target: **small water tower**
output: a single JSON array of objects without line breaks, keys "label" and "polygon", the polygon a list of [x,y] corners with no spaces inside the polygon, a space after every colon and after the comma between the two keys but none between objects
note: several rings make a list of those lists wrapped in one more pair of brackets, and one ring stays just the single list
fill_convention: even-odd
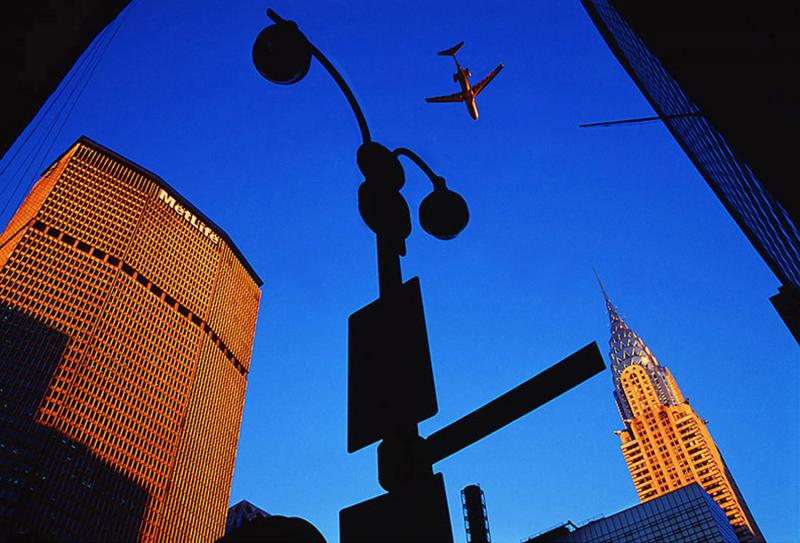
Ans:
[{"label": "small water tower", "polygon": [[467,543],[491,543],[486,505],[483,490],[477,485],[467,485],[461,492],[461,498],[467,539]]}]

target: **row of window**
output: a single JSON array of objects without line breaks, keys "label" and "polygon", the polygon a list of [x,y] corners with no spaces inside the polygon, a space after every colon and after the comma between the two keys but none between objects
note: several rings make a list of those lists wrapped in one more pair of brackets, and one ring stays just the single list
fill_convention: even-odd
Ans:
[{"label": "row of window", "polygon": [[62,233],[54,227],[48,227],[38,220],[33,223],[33,228],[45,234],[79,250],[114,267],[118,267],[122,272],[132,278],[166,304],[174,309],[205,332],[242,375],[246,375],[246,369],[227,347],[218,335],[212,330],[208,324],[197,315],[192,313],[186,306],[176,300],[129,265],[113,255],[107,254],[103,251],[78,240],[67,234]]}]

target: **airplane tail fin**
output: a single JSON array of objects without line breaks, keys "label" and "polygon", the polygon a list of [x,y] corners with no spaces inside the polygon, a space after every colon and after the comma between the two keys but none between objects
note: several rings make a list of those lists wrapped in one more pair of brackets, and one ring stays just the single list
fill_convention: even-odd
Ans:
[{"label": "airplane tail fin", "polygon": [[463,41],[448,49],[438,52],[437,54],[441,56],[454,56],[463,45],[464,43]]}]

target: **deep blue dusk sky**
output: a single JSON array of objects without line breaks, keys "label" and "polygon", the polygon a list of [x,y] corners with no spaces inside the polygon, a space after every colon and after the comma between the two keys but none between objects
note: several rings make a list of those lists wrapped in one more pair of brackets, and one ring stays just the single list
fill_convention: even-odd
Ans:
[{"label": "deep blue dusk sky", "polygon": [[[430,434],[595,340],[608,362],[608,322],[593,267],[625,319],[671,371],[712,434],[764,534],[770,542],[800,541],[800,383],[798,347],[769,302],[779,283],[661,123],[611,128],[578,128],[581,123],[654,115],[603,41],[577,0],[392,2],[133,0],[113,39],[60,131],[54,113],[72,107],[67,88],[11,163],[4,157],[0,201],[4,202],[21,176],[23,186],[83,134],[161,176],[227,232],[265,281],[230,503],[246,499],[271,513],[307,518],[332,542],[338,541],[338,510],[378,494],[375,445],[349,456],[345,451],[347,316],[377,297],[374,237],[358,216],[355,194],[361,178],[354,159],[360,136],[351,111],[332,79],[316,62],[303,82],[289,87],[276,86],[259,77],[250,58],[254,38],[267,23],[266,7],[295,22],[341,71],[359,100],[375,141],[416,151],[469,202],[472,222],[458,238],[445,243],[427,236],[416,223],[416,207],[429,190],[428,180],[407,161],[404,190],[415,220],[403,266],[405,278],[420,276],[440,412],[420,426],[422,435]],[[639,503],[613,431],[622,428],[607,371],[435,467],[445,475],[455,540],[465,541],[459,491],[476,482],[484,489],[493,541],[513,543],[555,524],[611,514]],[[479,79],[502,61],[506,67],[478,99],[480,121],[470,119],[463,104],[425,104],[424,97],[455,92],[452,60],[434,54],[464,39],[459,61]],[[21,187],[10,206],[14,210],[23,196]]]}]

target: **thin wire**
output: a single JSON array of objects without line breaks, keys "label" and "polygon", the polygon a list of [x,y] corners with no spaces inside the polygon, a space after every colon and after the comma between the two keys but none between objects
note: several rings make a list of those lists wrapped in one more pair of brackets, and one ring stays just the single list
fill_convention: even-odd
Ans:
[{"label": "thin wire", "polygon": [[[109,27],[104,28],[99,38],[91,43],[92,49],[88,55],[84,55],[80,66],[73,73],[81,75],[69,79],[76,79],[75,85],[66,100],[61,106],[53,121],[34,152],[30,155],[31,159],[23,175],[19,175],[17,184],[0,212],[0,217],[4,214],[22,182],[27,177],[36,157],[52,132],[73,94],[78,90],[78,94],[74,98],[50,143],[46,151],[42,154],[38,167],[34,170],[34,174],[28,181],[27,190],[29,190],[42,167],[53,146],[57,140],[101,61],[121,26],[128,11],[127,7],[116,19],[116,25],[113,31],[109,31]],[[71,81],[64,88],[69,85]]]},{"label": "thin wire", "polygon": [[580,128],[593,127],[605,127],[617,125],[641,123],[649,122],[668,119],[698,116],[702,116],[701,112],[692,112],[690,113],[667,115],[620,120],[583,124],[578,125]]},{"label": "thin wire", "polygon": [[[65,89],[71,85],[73,80],[87,62],[90,54],[80,56],[75,67],[69,71],[66,78],[57,87],[53,95],[48,98],[43,108],[37,113],[34,123],[25,129],[25,135],[22,142],[14,146],[13,152],[11,156],[5,155],[2,159],[5,163],[0,170],[0,177],[2,177],[35,132],[54,106],[60,99]],[[90,45],[93,51],[96,46],[96,42],[93,41]]]},{"label": "thin wire", "polygon": [[6,171],[26,144],[43,120],[49,113],[53,106],[59,99],[65,88],[69,86],[82,65],[86,62],[87,56],[81,56],[78,67],[68,73],[67,77],[62,84],[59,84],[54,94],[49,97],[43,109],[38,112],[32,126],[25,130],[25,135],[21,143],[14,145],[14,150],[11,156],[4,155],[3,159],[5,163],[0,170],[0,178],[4,175]]},{"label": "thin wire", "polygon": [[122,24],[123,19],[127,13],[127,8],[120,15],[117,19],[117,24],[110,36],[103,46],[102,51],[97,55],[97,59],[87,75],[79,92],[69,109],[55,135],[51,141],[50,145],[45,153],[42,157],[36,171],[41,171],[43,165],[53,146],[60,135],[66,123],[77,104],[100,63],[101,63],[106,53]]},{"label": "thin wire", "polygon": [[[57,119],[66,106],[75,89],[74,82],[76,85],[86,72],[86,68],[90,63],[95,54],[98,49],[98,44],[100,40],[94,40],[90,45],[90,49],[86,54],[81,56],[80,62],[75,69],[70,71],[70,76],[68,81],[63,85],[59,85],[60,92],[58,98],[60,101],[62,93],[71,85],[72,89],[64,100],[58,107]],[[38,152],[42,147],[44,139],[51,132],[56,120],[46,123],[49,127],[46,134],[35,148],[31,148],[27,156],[17,167],[14,175],[17,181],[12,192],[9,195],[5,202],[0,217],[5,212],[9,204],[25,179],[30,168],[35,161]],[[50,114],[49,107],[45,115],[39,118],[40,122],[44,120],[46,115]],[[33,129],[29,134],[31,137],[34,133]],[[55,105],[55,99],[50,105]],[[18,151],[23,149],[19,146]]]},{"label": "thin wire", "polygon": [[[52,130],[57,119],[68,103],[76,87],[73,85],[69,94],[59,106],[55,119],[45,124],[49,127],[47,131],[36,146],[30,149],[25,159],[20,162],[15,171],[11,179],[16,178],[16,183],[13,190],[8,196],[4,203],[0,216],[4,214],[26,177],[35,160],[38,153],[40,151],[47,136]],[[74,82],[77,83],[86,71],[86,67],[90,61],[89,59],[94,55],[97,49],[96,41],[91,44],[92,49],[86,56],[86,61],[81,63],[74,72],[75,76],[69,81],[69,85],[62,87],[65,89]]]},{"label": "thin wire", "polygon": [[87,71],[87,66],[91,64],[92,60],[96,55],[99,48],[99,43],[105,38],[105,30],[99,40],[93,41],[92,51],[89,53],[87,62],[82,65],[78,74],[76,75],[74,84],[68,95],[59,107],[54,119],[48,123],[48,127],[44,135],[39,141],[35,148],[31,149],[25,161],[22,162],[16,171],[17,182],[13,190],[9,196],[0,212],[0,217],[4,214],[23,182],[27,177],[47,139],[52,132],[63,112],[69,103],[79,86],[81,81],[85,78]]}]

